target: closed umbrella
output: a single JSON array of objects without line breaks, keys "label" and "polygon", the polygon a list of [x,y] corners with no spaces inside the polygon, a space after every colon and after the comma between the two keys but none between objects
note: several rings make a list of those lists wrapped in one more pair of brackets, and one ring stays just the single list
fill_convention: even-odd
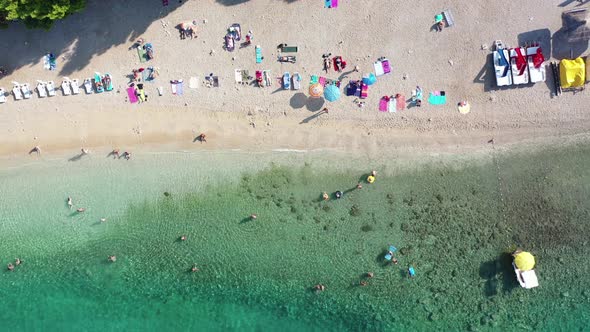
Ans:
[{"label": "closed umbrella", "polygon": [[341,93],[339,89],[336,85],[332,84],[329,84],[324,91],[324,98],[329,101],[332,102],[337,100],[340,99]]},{"label": "closed umbrella", "polygon": [[316,84],[312,84],[309,88],[309,93],[312,98],[319,98],[322,96],[324,89],[322,85],[318,83],[314,83]]},{"label": "closed umbrella", "polygon": [[533,255],[531,253],[527,252],[520,252],[514,256],[514,263],[519,270],[524,271],[528,271],[533,269],[535,264],[535,259]]},{"label": "closed umbrella", "polygon": [[368,73],[370,74],[366,74],[362,79],[363,83],[369,85],[370,85],[374,84],[377,80],[376,76],[372,73]]}]

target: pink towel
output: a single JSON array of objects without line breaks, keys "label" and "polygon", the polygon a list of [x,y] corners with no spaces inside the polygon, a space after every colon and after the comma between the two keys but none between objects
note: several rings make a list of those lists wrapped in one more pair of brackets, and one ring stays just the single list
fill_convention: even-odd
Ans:
[{"label": "pink towel", "polygon": [[135,88],[134,87],[131,87],[127,88],[127,91],[130,103],[134,103],[138,102],[138,99],[135,92]]},{"label": "pink towel", "polygon": [[324,77],[319,77],[319,78],[318,82],[323,86],[325,87],[326,83],[326,78]]},{"label": "pink towel", "polygon": [[338,6],[338,0],[332,0],[331,4],[331,8],[337,8]]},{"label": "pink towel", "polygon": [[386,73],[390,73],[391,71],[390,64],[388,59],[384,59],[383,61],[382,59],[382,66],[385,74]]},{"label": "pink towel", "polygon": [[399,111],[404,110],[406,105],[405,96],[401,95],[398,95],[396,98],[396,110]]},{"label": "pink towel", "polygon": [[381,98],[379,104],[379,111],[383,112],[387,112],[388,110],[388,103],[390,98],[387,96],[385,96]]}]

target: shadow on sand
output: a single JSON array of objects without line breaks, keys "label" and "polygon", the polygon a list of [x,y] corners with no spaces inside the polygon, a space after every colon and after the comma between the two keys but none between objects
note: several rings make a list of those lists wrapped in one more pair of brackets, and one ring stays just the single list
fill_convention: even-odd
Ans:
[{"label": "shadow on sand", "polygon": [[[160,3],[153,2],[148,6],[144,0],[130,0],[126,1],[110,0],[102,1],[89,1],[87,7],[79,13],[70,16],[63,20],[56,22],[50,31],[38,30],[28,30],[23,24],[11,23],[8,28],[0,31],[0,49],[10,49],[12,52],[0,52],[0,63],[8,70],[8,74],[22,67],[36,65],[46,53],[51,52],[57,56],[57,69],[60,75],[68,76],[73,72],[84,68],[94,56],[102,54],[114,46],[133,42],[146,31],[147,27],[157,20],[161,19],[187,2],[170,1],[170,6],[163,7]],[[64,64],[62,56],[66,57],[69,61]]]}]

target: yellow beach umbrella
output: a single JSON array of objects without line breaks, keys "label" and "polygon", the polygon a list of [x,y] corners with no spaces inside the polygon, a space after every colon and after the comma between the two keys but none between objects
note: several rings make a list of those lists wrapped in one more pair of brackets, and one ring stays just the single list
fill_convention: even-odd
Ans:
[{"label": "yellow beach umbrella", "polygon": [[311,97],[316,98],[320,98],[323,94],[324,89],[322,85],[318,83],[314,83],[316,84],[312,84],[309,88],[309,93]]},{"label": "yellow beach umbrella", "polygon": [[533,269],[535,265],[535,259],[533,255],[531,253],[527,252],[519,252],[521,253],[516,254],[514,258],[514,262],[517,268],[522,271],[528,271]]}]

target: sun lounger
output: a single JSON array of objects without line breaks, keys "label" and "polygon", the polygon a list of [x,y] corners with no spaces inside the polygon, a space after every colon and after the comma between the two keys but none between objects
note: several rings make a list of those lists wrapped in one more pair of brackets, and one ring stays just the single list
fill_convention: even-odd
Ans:
[{"label": "sun lounger", "polygon": [[104,87],[106,91],[112,91],[114,86],[113,85],[112,81],[112,77],[109,73],[105,73],[104,77],[102,78],[103,84]]},{"label": "sun lounger", "polygon": [[235,44],[234,39],[232,35],[228,33],[224,38],[225,40],[225,49],[230,52],[234,51],[235,49]]},{"label": "sun lounger", "polygon": [[289,72],[285,72],[283,76],[282,81],[283,89],[288,90],[290,90],[290,83],[291,79],[290,74]]},{"label": "sun lounger", "polygon": [[83,83],[86,93],[87,94],[91,94],[93,90],[92,85],[91,79],[89,78],[88,78],[84,80],[84,85]]},{"label": "sun lounger", "polygon": [[393,113],[397,112],[397,104],[395,99],[394,98],[390,98],[387,106],[388,108],[388,112]]},{"label": "sun lounger", "polygon": [[236,83],[240,83],[241,84],[243,83],[242,76],[242,70],[240,69],[235,69],[234,72],[234,78]]},{"label": "sun lounger", "polygon": [[538,279],[535,270],[522,271],[517,268],[513,262],[513,266],[516,276],[517,280],[521,286],[522,287],[526,289],[529,289],[534,288],[539,286]]},{"label": "sun lounger", "polygon": [[48,96],[47,95],[46,85],[44,82],[40,81],[39,80],[36,86],[36,89],[38,93],[39,98],[43,98]]},{"label": "sun lounger", "polygon": [[63,79],[61,86],[64,97],[72,94],[71,87],[71,82],[69,79],[65,78]]},{"label": "sun lounger", "polygon": [[72,92],[72,94],[76,95],[79,94],[79,80],[77,79],[72,79],[70,83],[71,88]]},{"label": "sun lounger", "polygon": [[449,9],[445,10],[444,9],[443,13],[446,23],[447,23],[447,27],[450,27],[454,26],[454,18],[451,10]]},{"label": "sun lounger", "polygon": [[32,92],[28,83],[23,83],[25,84],[21,84],[21,88],[22,94],[24,99],[30,99],[32,96]]},{"label": "sun lounger", "polygon": [[271,70],[264,70],[263,73],[263,78],[266,86],[270,87],[271,86],[272,86]]},{"label": "sun lounger", "polygon": [[55,88],[55,83],[52,81],[48,81],[46,84],[47,91],[48,97],[52,97],[56,95]]},{"label": "sun lounger", "polygon": [[385,74],[382,63],[381,61],[377,61],[372,65],[374,65],[375,75],[377,76],[381,76]]},{"label": "sun lounger", "polygon": [[395,98],[396,104],[396,110],[399,111],[404,110],[406,106],[406,103],[405,96],[401,94],[400,94]]},{"label": "sun lounger", "polygon": [[515,85],[525,84],[529,83],[529,75],[527,69],[526,59],[524,57],[525,52],[523,48],[510,49],[510,59],[512,75],[512,80]]},{"label": "sun lounger", "polygon": [[183,95],[183,80],[179,80],[177,81],[176,90],[176,94],[179,95]]},{"label": "sun lounger", "polygon": [[129,87],[126,89],[128,96],[129,102],[132,103],[137,103],[138,101],[138,99],[136,95],[135,87]]},{"label": "sun lounger", "polygon": [[256,63],[262,63],[263,58],[262,55],[261,47],[258,45],[256,45],[255,48],[256,59]]},{"label": "sun lounger", "polygon": [[384,96],[380,99],[379,106],[379,111],[383,112],[387,112],[388,110],[388,105],[390,98],[389,96]]},{"label": "sun lounger", "polygon": [[493,63],[495,71],[497,86],[505,86],[512,85],[512,75],[510,71],[509,54],[507,50],[505,49],[503,44],[500,40],[496,40],[494,44],[495,44],[495,49],[493,52]]},{"label": "sun lounger", "polygon": [[15,100],[22,100],[23,98],[23,96],[20,84],[19,84],[15,82],[12,90]]},{"label": "sun lounger", "polygon": [[0,103],[5,103],[7,99],[6,100],[5,90],[4,88],[0,88]]},{"label": "sun lounger", "polygon": [[526,49],[527,60],[527,64],[530,76],[530,80],[532,83],[543,82],[546,80],[546,70],[544,62],[544,57],[541,49],[538,45],[534,47],[530,47]]},{"label": "sun lounger", "polygon": [[368,85],[364,83],[361,83],[361,87],[360,98],[363,99],[367,98],[368,96]]},{"label": "sun lounger", "polygon": [[264,87],[264,81],[262,71],[258,70],[255,73],[256,81],[259,87]]},{"label": "sun lounger", "polygon": [[301,77],[299,73],[298,72],[294,72],[292,77],[293,85],[293,89],[295,90],[299,90],[301,86]]},{"label": "sun lounger", "polygon": [[177,83],[179,83],[175,80],[173,81],[171,81],[171,87],[172,95],[176,95],[177,93]]}]

